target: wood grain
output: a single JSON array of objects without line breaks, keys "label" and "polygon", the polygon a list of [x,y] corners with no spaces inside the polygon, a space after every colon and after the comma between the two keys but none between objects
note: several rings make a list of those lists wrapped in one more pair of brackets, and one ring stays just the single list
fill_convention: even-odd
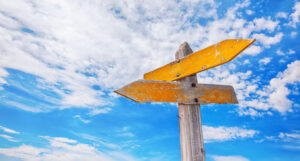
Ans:
[{"label": "wood grain", "polygon": [[196,98],[200,105],[215,103],[222,104],[234,104],[238,103],[233,87],[228,85],[203,84],[193,84],[193,86],[189,86],[187,87],[178,82],[146,80],[139,80],[131,83],[115,91],[116,93],[134,101],[139,103],[156,102],[163,102],[186,103],[190,103],[194,104]]},{"label": "wood grain", "polygon": [[[181,156],[181,161],[205,161],[205,156],[203,136],[201,118],[200,110],[200,106],[195,98],[194,103],[188,104],[178,103],[179,120],[180,134]],[[175,55],[177,61],[188,55],[194,52],[192,50],[189,46],[185,41],[179,48]],[[195,85],[197,85],[197,79],[196,75],[192,75],[178,80],[185,88],[195,88]]]}]

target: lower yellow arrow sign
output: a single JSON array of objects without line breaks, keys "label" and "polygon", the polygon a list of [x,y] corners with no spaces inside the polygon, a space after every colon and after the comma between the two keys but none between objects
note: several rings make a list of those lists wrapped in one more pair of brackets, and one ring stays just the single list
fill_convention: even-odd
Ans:
[{"label": "lower yellow arrow sign", "polygon": [[237,104],[238,102],[234,90],[232,86],[225,85],[203,84],[192,84],[188,87],[184,87],[182,84],[175,82],[160,81],[144,80],[138,80],[115,91],[115,92],[136,102],[144,103],[149,102],[169,102],[190,103],[207,104],[211,103],[226,104]]}]

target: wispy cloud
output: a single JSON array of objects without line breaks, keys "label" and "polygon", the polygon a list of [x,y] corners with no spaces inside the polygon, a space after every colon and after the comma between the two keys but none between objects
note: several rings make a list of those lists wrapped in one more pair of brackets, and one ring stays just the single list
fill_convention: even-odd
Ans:
[{"label": "wispy cloud", "polygon": [[2,134],[0,134],[0,138],[1,137],[8,140],[9,141],[13,142],[17,142],[13,137],[8,135]]},{"label": "wispy cloud", "polygon": [[252,138],[257,134],[259,133],[259,131],[247,129],[245,129],[237,127],[226,127],[222,126],[216,127],[207,126],[203,126],[204,139],[206,143],[213,142],[219,142],[237,139]]},{"label": "wispy cloud", "polygon": [[86,123],[84,124],[90,123],[91,120],[88,120],[83,118],[79,115],[75,115],[74,118],[76,118],[80,120],[81,122]]},{"label": "wispy cloud", "polygon": [[21,159],[25,161],[32,161],[43,160],[48,161],[52,160],[69,161],[76,160],[97,161],[101,160],[106,161],[117,161],[121,160],[132,161],[139,160],[133,157],[129,154],[124,153],[119,151],[114,151],[104,152],[100,151],[94,147],[87,144],[83,144],[78,142],[78,141],[60,137],[59,138],[46,136],[45,138],[49,141],[49,146],[44,148],[40,148],[28,145],[22,145],[17,147],[9,148],[0,148],[0,154]]},{"label": "wispy cloud", "polygon": [[275,142],[276,144],[280,144],[280,148],[290,149],[295,150],[300,150],[300,131],[294,130],[295,131],[287,132],[281,132],[277,135],[273,136],[266,136],[265,138],[255,141],[261,143],[267,141],[271,142]]},{"label": "wispy cloud", "polygon": [[250,161],[246,158],[241,156],[211,156],[211,159],[212,157],[214,161]]},{"label": "wispy cloud", "polygon": [[105,141],[102,139],[98,137],[87,134],[83,134],[85,133],[81,134],[76,134],[79,136],[83,138],[94,142],[100,146],[103,146],[107,148],[114,149],[121,149],[120,145],[115,144],[107,142],[108,141]]},{"label": "wispy cloud", "polygon": [[94,116],[100,114],[105,114],[111,111],[112,109],[108,107],[104,107],[106,108],[102,108],[100,109],[98,108],[94,109],[88,113],[90,116]]},{"label": "wispy cloud", "polygon": [[0,129],[7,133],[15,134],[19,134],[20,132],[7,128],[0,125]]}]

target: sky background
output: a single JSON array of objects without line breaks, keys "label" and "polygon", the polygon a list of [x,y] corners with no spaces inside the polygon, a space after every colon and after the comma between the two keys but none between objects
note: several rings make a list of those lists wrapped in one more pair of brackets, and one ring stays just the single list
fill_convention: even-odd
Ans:
[{"label": "sky background", "polygon": [[180,44],[187,40],[194,52],[225,39],[238,38],[257,38],[256,42],[231,62],[198,74],[198,82],[231,85],[235,88],[240,105],[220,105],[214,104],[201,106],[201,111],[205,143],[206,161],[300,161],[300,103],[299,99],[300,75],[300,2],[292,0],[264,0],[260,1],[212,0],[170,0],[166,1],[156,0],[147,1],[131,0],[120,1],[114,0],[72,0],[68,1],[38,0],[0,0],[0,161],[7,161],[84,161],[180,161],[180,152],[178,110],[176,104],[156,103],[139,104],[114,94],[113,91],[131,82],[142,78],[143,74],[174,60],[175,53]]}]

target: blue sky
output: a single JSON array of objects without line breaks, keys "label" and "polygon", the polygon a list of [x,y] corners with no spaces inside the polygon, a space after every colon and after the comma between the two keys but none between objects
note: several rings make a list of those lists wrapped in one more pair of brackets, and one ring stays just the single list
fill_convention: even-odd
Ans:
[{"label": "blue sky", "polygon": [[58,1],[46,0],[39,1],[21,0],[8,1],[0,0],[0,155],[0,161],[71,161],[75,160],[96,161],[117,161],[121,160],[132,161],[180,161],[179,129],[177,104],[156,103],[140,104],[116,95],[113,91],[131,82],[142,78],[143,74],[174,60],[175,50],[186,40],[195,52],[223,40],[233,38],[257,38],[256,42],[231,62],[197,75],[199,83],[210,83],[232,85],[235,89],[240,105],[220,105],[214,104],[201,106],[201,111],[207,161],[300,161],[300,103],[299,99],[300,63],[299,29],[300,21],[300,2],[292,0],[276,1],[226,1],[210,0],[162,1],[158,0],[148,1],[130,0],[126,1],[106,0],[99,1],[91,0]]}]

